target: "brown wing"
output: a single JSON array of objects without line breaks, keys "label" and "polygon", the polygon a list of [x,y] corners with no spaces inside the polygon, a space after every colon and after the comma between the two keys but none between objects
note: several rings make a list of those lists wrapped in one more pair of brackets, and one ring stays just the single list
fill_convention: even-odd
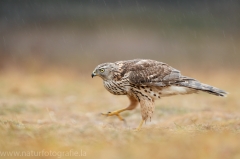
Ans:
[{"label": "brown wing", "polygon": [[114,63],[116,66],[114,70],[113,71],[113,76],[114,78],[112,79],[116,80],[120,80],[124,77],[127,72],[128,74],[131,69],[132,68],[134,67],[131,67],[141,60],[143,59],[134,59],[134,60],[118,61]]},{"label": "brown wing", "polygon": [[167,86],[175,83],[181,81],[181,75],[180,71],[179,71],[164,63],[152,60],[143,60],[139,59],[141,60],[136,61],[129,66],[128,67],[126,72],[124,73],[129,73],[129,79],[130,83],[132,83],[136,85],[140,85],[157,86]]}]

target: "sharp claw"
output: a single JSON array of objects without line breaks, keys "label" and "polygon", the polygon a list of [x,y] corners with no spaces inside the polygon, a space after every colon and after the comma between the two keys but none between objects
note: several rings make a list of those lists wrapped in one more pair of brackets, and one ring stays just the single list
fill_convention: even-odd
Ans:
[{"label": "sharp claw", "polygon": [[124,122],[125,127],[127,127],[128,126],[126,120],[125,119],[121,120]]},{"label": "sharp claw", "polygon": [[112,112],[107,112],[109,113],[101,113],[101,115],[106,115],[107,116]]},{"label": "sharp claw", "polygon": [[115,115],[122,121],[124,120],[119,114]]},{"label": "sharp claw", "polygon": [[108,114],[102,113],[100,114],[106,116]]}]

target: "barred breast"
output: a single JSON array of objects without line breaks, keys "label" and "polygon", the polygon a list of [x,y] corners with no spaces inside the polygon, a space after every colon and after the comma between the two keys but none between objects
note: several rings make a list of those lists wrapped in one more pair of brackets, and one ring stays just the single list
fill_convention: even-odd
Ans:
[{"label": "barred breast", "polygon": [[110,81],[103,81],[104,87],[111,93],[115,95],[126,95],[127,93],[127,89],[125,85],[120,81],[116,81],[112,80]]}]

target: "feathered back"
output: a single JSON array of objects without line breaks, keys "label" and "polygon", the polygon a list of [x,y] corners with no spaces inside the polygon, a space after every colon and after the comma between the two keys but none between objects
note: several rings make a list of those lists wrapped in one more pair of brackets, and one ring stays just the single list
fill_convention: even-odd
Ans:
[{"label": "feathered back", "polygon": [[152,60],[146,59],[133,59],[135,60],[119,61],[118,61],[114,63],[116,67],[113,71],[115,81],[116,80],[120,80],[125,76],[127,75],[128,77],[129,82],[135,85],[141,86],[144,85],[148,86],[165,87],[173,85],[178,86],[186,87],[194,89],[199,90],[212,94],[219,96],[226,96],[227,92],[224,91],[215,87],[200,83],[200,82],[192,78],[186,77],[181,75],[181,72],[168,65],[164,63]]}]

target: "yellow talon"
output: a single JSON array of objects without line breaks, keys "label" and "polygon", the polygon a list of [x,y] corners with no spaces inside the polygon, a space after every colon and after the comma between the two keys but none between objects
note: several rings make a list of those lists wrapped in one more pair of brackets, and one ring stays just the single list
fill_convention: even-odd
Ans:
[{"label": "yellow talon", "polygon": [[112,116],[116,115],[121,121],[125,121],[126,120],[122,118],[119,113],[121,112],[117,111],[113,111],[115,112],[102,113],[102,115],[108,116]]},{"label": "yellow talon", "polygon": [[142,120],[139,125],[134,131],[140,131],[143,124],[145,120]]}]

